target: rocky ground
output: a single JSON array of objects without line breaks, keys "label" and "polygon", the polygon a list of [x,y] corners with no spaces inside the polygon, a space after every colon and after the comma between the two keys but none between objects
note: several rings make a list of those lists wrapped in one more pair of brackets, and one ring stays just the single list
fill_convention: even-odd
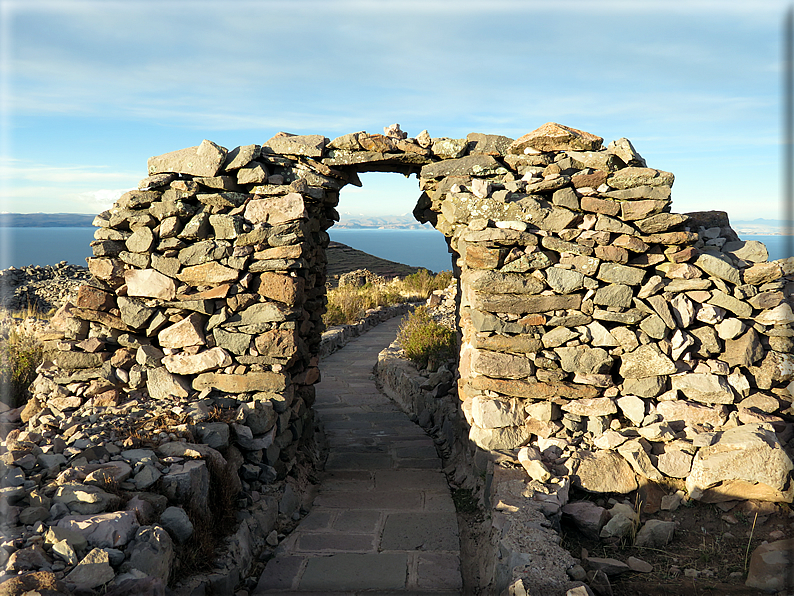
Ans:
[{"label": "rocky ground", "polygon": [[[706,504],[688,500],[675,486],[664,487],[651,483],[619,500],[572,489],[560,515],[549,517],[560,530],[563,545],[578,564],[571,569],[572,579],[586,579],[596,594],[634,595],[677,594],[746,594],[761,593],[744,585],[748,572],[762,582],[767,569],[752,567],[753,553],[794,536],[794,514],[788,506],[753,501]],[[2,305],[8,310],[27,310],[30,305],[42,314],[63,305],[90,276],[86,268],[61,263],[54,266],[1,270]],[[484,518],[488,515],[465,489],[455,493],[460,516],[464,573],[476,574],[477,559],[489,537]],[[203,428],[216,421],[211,411],[204,412],[199,404],[182,404],[185,417],[137,420],[135,432],[125,433],[131,437],[172,431],[190,415],[190,428]],[[403,266],[378,259],[340,244],[329,249],[329,266],[333,259],[336,276],[364,266],[385,277]],[[126,463],[137,473],[149,470],[154,474],[167,474],[184,459],[181,454],[161,453],[154,466],[130,458],[118,458],[109,453],[89,460],[101,466],[115,461],[123,477]],[[450,292],[437,292],[429,302],[436,307],[435,317],[454,328],[454,300]],[[502,465],[519,470],[537,460],[518,451],[506,454]],[[548,463],[563,457],[550,442],[538,455]],[[21,536],[6,545],[13,550],[34,550],[35,540],[28,544]],[[132,441],[119,447],[119,451],[139,451],[140,442]],[[30,318],[21,324],[33,333],[35,324]],[[134,412],[119,412],[119,429],[129,414]],[[280,535],[289,528],[289,518],[279,528]],[[267,496],[264,490],[255,496],[264,502]],[[16,556],[13,565],[26,565]],[[27,518],[39,512],[25,511]],[[175,519],[171,523],[177,528],[181,520]],[[25,488],[24,483],[7,489]]]}]

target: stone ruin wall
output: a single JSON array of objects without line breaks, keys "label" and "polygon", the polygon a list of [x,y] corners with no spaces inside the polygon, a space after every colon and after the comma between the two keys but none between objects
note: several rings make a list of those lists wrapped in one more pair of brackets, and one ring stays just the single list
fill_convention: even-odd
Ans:
[{"label": "stone ruin wall", "polygon": [[[549,123],[518,139],[473,133],[466,139],[431,139],[425,131],[413,140],[393,126],[386,135],[350,134],[334,139],[280,133],[261,146],[249,145],[229,151],[210,142],[149,159],[149,176],[94,221],[97,228],[89,267],[96,280],[56,315],[47,346],[47,359],[32,387],[34,395],[22,416],[29,432],[17,439],[61,437],[61,452],[70,458],[96,445],[123,444],[120,422],[130,415],[144,421],[157,403],[186,420],[159,430],[160,454],[186,456],[172,445],[180,437],[235,452],[226,457],[250,493],[290,472],[300,441],[313,431],[312,408],[325,301],[325,250],[342,186],[359,183],[358,171],[417,172],[422,192],[414,214],[447,236],[459,285],[461,349],[457,395],[474,443],[485,450],[522,448],[520,458],[533,481],[546,482],[548,499],[562,501],[570,481],[594,492],[630,492],[640,478],[685,480],[690,496],[709,501],[744,498],[792,502],[791,461],[784,447],[792,436],[794,259],[769,262],[763,244],[738,241],[723,212],[671,214],[672,174],[648,167],[626,138],[603,147],[600,137]],[[174,504],[188,498],[176,483],[134,461],[124,487],[141,490],[162,486]],[[88,512],[63,486],[54,494],[74,513]],[[216,406],[235,412],[231,426],[208,420]]]}]

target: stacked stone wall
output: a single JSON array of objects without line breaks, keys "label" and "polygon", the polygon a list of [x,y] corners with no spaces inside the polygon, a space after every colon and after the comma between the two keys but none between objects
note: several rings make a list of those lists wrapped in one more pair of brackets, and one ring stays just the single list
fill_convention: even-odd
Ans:
[{"label": "stacked stone wall", "polygon": [[629,492],[637,487],[637,479],[684,481],[691,497],[713,501],[747,498],[792,501],[791,460],[784,446],[792,436],[792,307],[794,259],[769,262],[763,243],[739,241],[723,212],[679,214],[671,212],[672,173],[649,168],[626,138],[604,147],[599,137],[550,123],[514,141],[503,137],[469,135],[485,151],[425,166],[420,173],[424,194],[417,213],[447,235],[458,258],[461,285],[459,395],[475,444],[489,450],[525,448],[519,454],[530,476],[539,481],[571,479],[576,485],[598,492]]}]

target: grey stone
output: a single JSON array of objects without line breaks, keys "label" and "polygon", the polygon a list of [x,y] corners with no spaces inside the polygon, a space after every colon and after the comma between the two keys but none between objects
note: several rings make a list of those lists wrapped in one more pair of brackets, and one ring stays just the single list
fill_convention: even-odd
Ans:
[{"label": "grey stone", "polygon": [[228,152],[223,166],[223,170],[228,172],[242,167],[259,157],[261,148],[259,145],[248,145],[244,146],[240,146]]},{"label": "grey stone", "polygon": [[276,154],[315,157],[321,157],[328,140],[321,135],[295,135],[280,133],[283,136],[274,136],[261,146],[261,155],[266,156],[269,154]]},{"label": "grey stone", "polygon": [[611,307],[629,308],[632,304],[633,293],[629,286],[621,284],[613,283],[598,289],[593,298],[593,303],[599,305]]},{"label": "grey stone", "polygon": [[229,444],[229,425],[224,422],[211,422],[207,423],[201,423],[196,425],[196,433],[199,441],[215,449],[225,449]]},{"label": "grey stone", "polygon": [[194,528],[187,514],[183,508],[174,506],[170,506],[160,515],[160,522],[165,529],[174,537],[179,544],[185,543],[193,534]]},{"label": "grey stone", "polygon": [[768,252],[766,246],[761,242],[752,240],[750,241],[738,241],[726,242],[721,249],[723,253],[729,254],[738,259],[755,263],[765,263],[768,259]]},{"label": "grey stone", "polygon": [[561,347],[555,348],[555,352],[560,356],[560,367],[567,372],[572,372],[586,374],[598,374],[608,372],[611,367],[613,360],[605,350],[601,348],[592,348],[583,345],[575,347]]},{"label": "grey stone", "polygon": [[122,296],[117,296],[117,302],[120,312],[120,316],[123,322],[134,329],[139,329],[144,326],[154,313],[156,309],[148,306],[141,299]]},{"label": "grey stone", "polygon": [[172,503],[187,504],[200,510],[206,510],[208,505],[209,473],[205,462],[201,460],[190,460],[182,464],[173,464],[169,472],[161,478],[162,493],[166,495]]},{"label": "grey stone", "polygon": [[646,398],[656,397],[665,391],[667,383],[667,377],[663,375],[657,376],[634,379],[629,378],[625,379],[622,388],[623,393]]},{"label": "grey stone", "polygon": [[127,239],[125,245],[130,252],[137,253],[149,253],[154,246],[155,240],[152,230],[147,227],[140,227],[134,231],[132,235]]},{"label": "grey stone", "polygon": [[158,525],[138,528],[133,542],[127,551],[129,555],[129,564],[131,568],[137,569],[145,574],[159,579],[167,583],[175,555],[172,541],[167,531]]},{"label": "grey stone", "polygon": [[502,173],[506,173],[506,169],[502,166],[492,157],[488,155],[473,155],[455,159],[448,159],[423,166],[419,176],[422,178],[442,178],[446,176],[487,176]]},{"label": "grey stone", "polygon": [[569,517],[583,534],[593,539],[598,539],[601,529],[606,523],[609,517],[607,511],[603,508],[590,501],[570,502],[562,508],[563,516]]},{"label": "grey stone", "polygon": [[135,513],[130,511],[119,511],[115,512],[93,515],[67,516],[58,521],[57,527],[80,534],[90,546],[101,548],[116,548],[126,545],[133,537],[139,526]]},{"label": "grey stone", "polygon": [[719,290],[712,291],[712,296],[708,303],[725,309],[742,318],[749,318],[752,314],[752,308],[747,302],[739,300]]},{"label": "grey stone", "polygon": [[672,540],[675,529],[676,523],[672,521],[652,520],[647,521],[639,531],[636,536],[635,541],[635,546],[639,547],[654,548],[660,549],[667,545]]},{"label": "grey stone", "polygon": [[52,499],[54,503],[62,503],[68,507],[71,512],[79,514],[89,515],[103,512],[111,508],[119,499],[96,486],[72,483],[59,486],[55,494]]},{"label": "grey stone", "polygon": [[640,329],[646,333],[651,337],[655,339],[662,339],[666,336],[668,327],[660,316],[654,314],[647,317],[640,322]]},{"label": "grey stone", "polygon": [[553,267],[551,267],[545,270],[546,276],[546,280],[550,288],[560,294],[567,294],[584,288],[584,275],[578,271]]},{"label": "grey stone", "polygon": [[115,577],[115,573],[110,564],[109,554],[103,550],[98,548],[93,548],[80,562],[64,579],[67,584],[81,590],[89,590],[96,588],[109,582]]}]

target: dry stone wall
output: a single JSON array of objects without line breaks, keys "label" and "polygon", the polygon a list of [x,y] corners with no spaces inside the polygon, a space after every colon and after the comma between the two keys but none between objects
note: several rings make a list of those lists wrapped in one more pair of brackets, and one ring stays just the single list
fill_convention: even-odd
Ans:
[{"label": "dry stone wall", "polygon": [[[628,492],[637,487],[637,478],[685,480],[690,496],[711,501],[740,498],[792,501],[787,442],[791,439],[794,259],[769,262],[763,244],[738,240],[724,213],[671,213],[672,173],[649,168],[626,138],[604,145],[595,135],[550,123],[518,139],[473,133],[465,139],[432,138],[424,131],[412,139],[394,125],[381,134],[352,133],[330,141],[323,136],[278,134],[264,144],[227,149],[209,142],[149,159],[147,177],[98,218],[90,270],[94,278],[54,318],[31,401],[21,415],[26,428],[12,437],[3,470],[20,480],[3,493],[3,503],[49,524],[66,516],[112,512],[117,500],[97,486],[100,468],[129,492],[159,490],[171,506],[188,506],[193,485],[225,471],[241,482],[229,485],[250,501],[293,468],[300,443],[310,436],[325,303],[325,253],[342,186],[361,184],[357,173],[377,170],[418,175],[422,193],[415,209],[417,219],[430,222],[447,238],[459,284],[460,362],[456,404],[470,425],[469,440],[484,450],[514,449],[550,512],[564,504],[570,482],[595,492]],[[130,428],[147,427],[159,455],[138,454]],[[294,514],[297,500],[278,503],[281,515]]]}]

